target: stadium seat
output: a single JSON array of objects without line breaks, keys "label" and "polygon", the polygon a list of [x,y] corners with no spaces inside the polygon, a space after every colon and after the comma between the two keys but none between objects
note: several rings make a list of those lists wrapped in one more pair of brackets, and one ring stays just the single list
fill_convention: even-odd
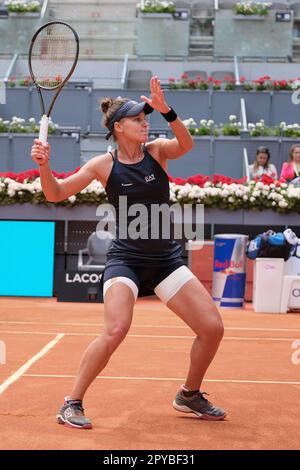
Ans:
[{"label": "stadium seat", "polygon": [[205,80],[207,79],[207,72],[202,70],[187,70],[183,72],[186,74],[187,74],[189,79],[195,79],[200,76]]},{"label": "stadium seat", "polygon": [[[105,266],[107,253],[112,243],[112,239],[110,237],[111,234],[109,232],[101,230],[102,231],[93,232],[89,237],[87,243],[87,248],[79,250],[78,255],[78,271],[98,271],[103,272]],[[83,259],[84,255],[88,255],[88,260],[84,265]],[[104,238],[99,238],[102,236]]]},{"label": "stadium seat", "polygon": [[225,77],[230,77],[234,79],[234,73],[230,71],[214,71],[210,74],[213,79],[218,80],[224,80]]}]

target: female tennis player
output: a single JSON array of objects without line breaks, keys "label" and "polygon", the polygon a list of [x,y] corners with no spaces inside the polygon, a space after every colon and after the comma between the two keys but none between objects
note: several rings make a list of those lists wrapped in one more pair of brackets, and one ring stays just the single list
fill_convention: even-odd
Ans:
[{"label": "female tennis player", "polygon": [[[86,390],[99,373],[104,369],[113,353],[125,338],[131,324],[134,304],[138,295],[153,290],[159,298],[192,329],[196,336],[191,349],[189,369],[185,383],[177,394],[173,403],[174,409],[187,413],[191,412],[206,420],[223,420],[226,415],[225,411],[212,405],[200,390],[204,375],[216,352],[223,335],[223,325],[219,312],[202,284],[183,263],[180,245],[173,238],[129,237],[119,237],[121,228],[117,221],[115,238],[107,256],[107,262],[102,278],[104,302],[104,327],[101,335],[90,344],[84,353],[74,386],[57,415],[57,422],[70,427],[87,429],[92,427],[91,422],[84,414],[82,402]],[[167,105],[158,77],[153,76],[150,81],[150,98],[143,96],[140,103],[125,98],[105,99],[101,103],[104,116],[103,124],[108,128],[107,140],[112,135],[117,144],[117,150],[93,158],[75,174],[58,183],[53,176],[49,164],[50,147],[36,139],[32,148],[32,159],[40,165],[41,184],[47,200],[53,202],[61,201],[79,192],[95,179],[99,180],[106,189],[109,203],[113,205],[118,217],[121,210],[120,198],[126,196],[128,212],[132,204],[143,203],[148,209],[154,204],[169,203],[169,183],[166,171],[168,159],[177,159],[193,148],[192,137],[172,108]],[[148,143],[148,124],[146,115],[154,110],[158,111],[169,123],[176,138],[170,139],[160,138]],[[146,219],[148,226],[143,228],[143,236],[156,221]],[[116,221],[123,220],[121,216]]]}]

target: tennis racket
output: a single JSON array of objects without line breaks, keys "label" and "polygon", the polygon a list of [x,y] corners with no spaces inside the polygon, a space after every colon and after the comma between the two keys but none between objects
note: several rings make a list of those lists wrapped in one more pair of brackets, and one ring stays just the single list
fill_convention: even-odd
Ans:
[{"label": "tennis racket", "polygon": [[[54,21],[46,24],[37,30],[32,39],[30,45],[28,62],[30,74],[38,92],[40,100],[42,112],[42,116],[39,134],[39,139],[46,145],[48,133],[49,118],[53,107],[56,100],[63,87],[71,76],[77,64],[79,53],[79,38],[75,30],[69,24],[59,21]],[[55,92],[46,114],[43,97],[41,90],[45,90]]]}]

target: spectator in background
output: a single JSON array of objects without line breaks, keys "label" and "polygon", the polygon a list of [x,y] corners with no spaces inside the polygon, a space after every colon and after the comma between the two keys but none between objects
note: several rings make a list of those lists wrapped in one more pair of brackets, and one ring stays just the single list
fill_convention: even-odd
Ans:
[{"label": "spectator in background", "polygon": [[291,183],[295,185],[300,186],[300,146],[298,145],[292,145],[289,154],[289,158],[288,162],[284,162],[282,166],[281,174],[281,178],[286,180],[287,183]]},{"label": "spectator in background", "polygon": [[276,180],[278,178],[276,166],[268,162],[271,156],[269,149],[265,147],[258,147],[256,151],[256,155],[255,160],[253,164],[249,166],[250,179],[254,179],[256,178],[261,179],[262,175],[266,175]]}]

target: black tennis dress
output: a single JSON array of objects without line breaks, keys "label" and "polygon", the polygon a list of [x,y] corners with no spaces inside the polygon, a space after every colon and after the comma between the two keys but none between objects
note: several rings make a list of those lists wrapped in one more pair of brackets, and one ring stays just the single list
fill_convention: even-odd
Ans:
[{"label": "black tennis dress", "polygon": [[[168,175],[160,165],[143,146],[144,155],[142,161],[131,164],[126,164],[119,161],[117,150],[111,154],[113,159],[113,166],[107,182],[106,189],[108,201],[115,209],[116,217],[116,229],[115,238],[108,252],[106,266],[101,279],[101,289],[105,281],[114,277],[124,276],[131,279],[138,287],[140,296],[152,294],[155,287],[175,270],[184,264],[181,256],[183,248],[175,241],[171,234],[167,239],[162,229],[162,216],[158,221],[157,217],[150,216],[153,205],[159,206],[163,203],[169,207],[169,182]],[[133,212],[134,215],[130,215],[130,208],[135,209],[134,204],[143,204],[143,222],[137,226],[137,231],[143,236],[132,240],[130,229],[126,234],[126,229],[139,218],[140,212]],[[156,226],[156,234],[154,238],[151,234],[151,229]]]}]

